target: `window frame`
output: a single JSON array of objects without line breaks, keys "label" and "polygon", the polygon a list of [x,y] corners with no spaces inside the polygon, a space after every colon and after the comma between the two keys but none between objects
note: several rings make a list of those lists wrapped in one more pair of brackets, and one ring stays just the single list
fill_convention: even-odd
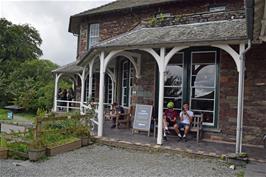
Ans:
[{"label": "window frame", "polygon": [[[89,24],[88,27],[88,35],[87,42],[88,50],[92,47],[99,42],[100,38],[100,24],[98,23],[91,23],[93,24]],[[92,39],[96,39],[96,42],[94,43],[92,43]],[[96,29],[96,35],[94,34],[93,33],[95,29]],[[92,27],[97,27],[95,28]]]}]

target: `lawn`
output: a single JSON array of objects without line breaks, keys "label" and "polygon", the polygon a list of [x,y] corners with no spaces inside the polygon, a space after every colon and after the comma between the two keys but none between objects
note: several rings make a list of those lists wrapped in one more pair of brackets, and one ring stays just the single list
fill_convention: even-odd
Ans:
[{"label": "lawn", "polygon": [[4,109],[1,109],[0,107],[0,120],[6,120],[7,118],[7,113],[8,111]]},{"label": "lawn", "polygon": [[[33,122],[35,118],[36,115],[34,113],[28,112],[21,112],[19,113],[14,113],[14,121],[18,122],[22,121],[22,122],[26,121],[30,121]],[[0,120],[7,120],[7,116],[8,110],[0,108]]]}]

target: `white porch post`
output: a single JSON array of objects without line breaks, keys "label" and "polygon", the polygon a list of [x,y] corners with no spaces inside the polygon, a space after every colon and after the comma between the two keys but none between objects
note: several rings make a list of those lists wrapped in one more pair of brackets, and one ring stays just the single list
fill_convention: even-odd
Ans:
[{"label": "white porch post", "polygon": [[80,113],[83,113],[83,108],[84,98],[85,84],[85,75],[86,67],[84,67],[82,72],[81,79],[81,90],[80,105]]},{"label": "white porch post", "polygon": [[62,74],[56,74],[55,79],[54,95],[54,108],[53,109],[55,113],[57,110],[57,100],[58,86],[58,81],[61,75]]},{"label": "white porch post", "polygon": [[100,57],[100,77],[99,92],[99,96],[98,113],[98,137],[102,137],[103,135],[103,122],[104,106],[103,107],[104,99],[104,78],[105,74],[104,69],[104,52],[101,52]]},{"label": "white porch post", "polygon": [[242,136],[243,112],[244,94],[244,80],[245,68],[244,53],[245,48],[244,44],[241,44],[239,54],[240,52],[239,59],[239,74],[238,91],[238,102],[237,119],[237,125],[236,142],[236,154],[238,154],[242,152]]},{"label": "white porch post", "polygon": [[160,51],[160,60],[159,72],[160,70],[159,76],[159,96],[158,113],[158,129],[157,140],[157,144],[161,145],[162,144],[163,128],[163,109],[164,91],[164,75],[165,69],[164,65],[165,55],[165,48],[161,48]]},{"label": "white porch post", "polygon": [[93,64],[92,62],[89,66],[89,99],[91,102],[92,94],[92,88],[93,74],[93,70],[92,72],[93,68]]}]

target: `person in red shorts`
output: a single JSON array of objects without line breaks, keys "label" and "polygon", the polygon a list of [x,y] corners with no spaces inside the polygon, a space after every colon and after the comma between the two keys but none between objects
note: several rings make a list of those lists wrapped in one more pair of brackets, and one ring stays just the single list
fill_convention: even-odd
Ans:
[{"label": "person in red shorts", "polygon": [[[167,140],[167,139],[166,135],[170,133],[169,132],[168,126],[171,126],[176,128],[177,126],[177,121],[176,123],[178,114],[173,108],[174,108],[174,104],[171,100],[169,103],[168,101],[167,108],[164,113],[163,120],[164,130],[164,134],[163,139],[166,140]],[[179,129],[175,130],[178,134],[178,130]]]}]

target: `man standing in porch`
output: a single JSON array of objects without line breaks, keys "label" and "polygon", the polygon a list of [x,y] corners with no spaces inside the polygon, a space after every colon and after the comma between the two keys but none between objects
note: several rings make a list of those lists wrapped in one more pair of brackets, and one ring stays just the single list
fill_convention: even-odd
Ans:
[{"label": "man standing in porch", "polygon": [[181,134],[180,133],[180,129],[183,129],[184,127],[184,132],[183,139],[186,141],[187,141],[187,136],[189,132],[190,127],[194,114],[193,112],[189,110],[189,106],[188,102],[184,102],[183,105],[183,109],[180,113],[180,121],[178,125],[176,123],[175,131],[176,129],[179,138],[182,138]]},{"label": "man standing in porch", "polygon": [[[168,102],[167,107],[169,109],[165,110],[163,119],[164,127],[164,134],[163,139],[166,140],[167,140],[166,134],[169,134],[169,131],[168,126],[171,126],[176,127],[177,125],[176,120],[177,122],[177,115],[178,115],[176,111],[172,108],[174,108],[174,104],[172,101]],[[178,129],[176,129],[176,130],[178,134]]]}]

